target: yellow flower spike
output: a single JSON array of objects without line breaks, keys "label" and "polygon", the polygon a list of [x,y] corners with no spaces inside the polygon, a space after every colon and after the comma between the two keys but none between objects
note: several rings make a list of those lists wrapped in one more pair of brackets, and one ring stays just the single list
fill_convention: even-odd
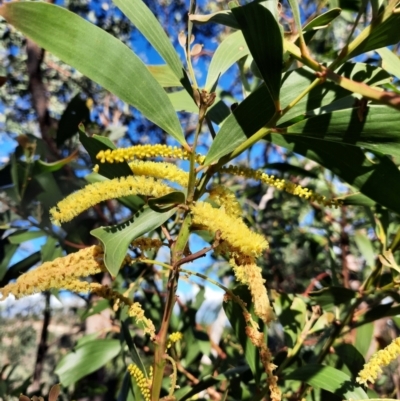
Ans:
[{"label": "yellow flower spike", "polygon": [[254,312],[259,317],[268,325],[274,319],[274,313],[269,300],[264,283],[266,282],[262,277],[261,268],[256,265],[254,258],[243,255],[236,255],[234,252],[229,262],[233,269],[237,280],[241,283],[247,285],[250,291],[254,305]]},{"label": "yellow flower spike", "polygon": [[261,170],[256,170],[245,167],[231,166],[221,167],[220,172],[240,176],[251,179],[258,180],[268,185],[276,188],[279,190],[287,192],[296,196],[310,200],[329,207],[337,207],[342,205],[342,201],[335,199],[327,199],[326,197],[316,193],[309,189],[285,180],[276,178],[265,173]]},{"label": "yellow flower spike", "polygon": [[235,194],[226,187],[221,185],[218,185],[210,190],[209,193],[210,194],[209,198],[225,209],[225,211],[229,216],[238,218],[242,216],[242,209],[239,203],[236,198]]},{"label": "yellow flower spike", "polygon": [[135,175],[149,176],[155,178],[168,180],[177,183],[183,187],[187,187],[189,178],[189,174],[171,163],[162,162],[140,161],[135,161],[131,163],[130,162],[129,166]]},{"label": "yellow flower spike", "polygon": [[155,338],[155,328],[153,322],[149,319],[145,317],[144,312],[141,306],[138,302],[134,302],[134,303],[131,302],[128,312],[128,315],[135,318],[136,322],[141,323],[143,324],[145,333],[149,334],[151,338]]},{"label": "yellow flower spike", "polygon": [[262,251],[268,247],[268,242],[262,235],[252,232],[241,219],[231,217],[222,209],[213,208],[211,204],[204,202],[197,202],[191,209],[193,216],[193,223],[205,226],[211,231],[215,232],[220,229],[221,235],[221,239],[228,242],[231,247],[239,250],[241,253],[257,257],[261,255]]},{"label": "yellow flower spike", "polygon": [[147,381],[143,373],[136,365],[132,364],[130,364],[127,369],[136,382],[143,397],[144,401],[150,401],[151,397],[150,392]]},{"label": "yellow flower spike", "polygon": [[66,256],[58,258],[50,262],[46,262],[37,268],[26,273],[20,276],[15,283],[10,283],[0,290],[3,296],[1,300],[4,300],[9,294],[13,294],[17,298],[40,292],[53,288],[65,288],[64,284],[80,277],[84,277],[106,271],[103,260],[103,249],[99,246],[92,246]]},{"label": "yellow flower spike", "polygon": [[[128,161],[135,159],[141,159],[158,157],[188,160],[191,154],[188,151],[181,148],[169,146],[162,144],[157,144],[153,145],[148,144],[144,145],[138,145],[126,148],[120,148],[112,150],[100,151],[96,157],[101,163],[109,162],[108,163]],[[204,161],[205,157],[201,155],[196,155],[196,161],[199,165]]]},{"label": "yellow flower spike", "polygon": [[359,373],[356,381],[361,384],[367,384],[368,381],[374,383],[377,378],[382,372],[382,368],[388,365],[397,358],[400,354],[400,336],[394,340],[388,346],[374,354]]},{"label": "yellow flower spike", "polygon": [[173,189],[165,184],[152,178],[137,176],[128,176],[100,182],[88,185],[82,189],[70,195],[66,198],[58,203],[56,207],[53,207],[50,211],[54,224],[59,225],[63,222],[68,222],[84,211],[97,204],[105,200],[114,199],[130,195],[143,195],[153,197],[158,197],[163,196],[173,191]]}]

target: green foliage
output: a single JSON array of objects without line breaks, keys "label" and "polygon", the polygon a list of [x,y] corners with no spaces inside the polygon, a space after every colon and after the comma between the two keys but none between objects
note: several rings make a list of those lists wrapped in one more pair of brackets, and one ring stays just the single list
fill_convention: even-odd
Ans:
[{"label": "green foliage", "polygon": [[[185,55],[184,63],[158,18],[142,0],[114,0],[116,4],[166,63],[148,66],[123,41],[76,14],[58,6],[40,2],[13,2],[0,5],[0,16],[27,37],[141,113],[147,119],[165,131],[164,146],[136,147],[124,151],[111,138],[90,120],[90,101],[76,91],[54,127],[39,119],[42,138],[19,135],[17,148],[0,172],[5,210],[1,217],[0,280],[3,294],[26,295],[41,291],[76,290],[87,303],[78,316],[89,328],[92,319],[108,316],[104,330],[69,340],[65,356],[56,355],[46,384],[40,369],[49,340],[49,304],[33,375],[14,371],[21,359],[19,345],[34,341],[34,329],[18,330],[14,340],[7,330],[0,332],[2,343],[10,342],[6,362],[1,367],[0,396],[36,395],[48,389],[57,376],[66,400],[103,394],[105,400],[189,400],[193,397],[229,400],[293,399],[320,400],[384,400],[400,391],[396,378],[380,352],[371,359],[376,366],[361,372],[374,351],[374,327],[383,318],[390,318],[393,329],[384,331],[378,341],[385,346],[397,336],[399,307],[400,128],[399,58],[392,44],[398,47],[400,14],[397,2],[330,2],[321,4],[302,27],[301,11],[306,5],[290,0],[291,11],[273,0],[230,4],[230,11],[210,6],[211,15],[194,14],[196,3],[191,1],[187,32],[175,35]],[[213,55],[205,76],[205,89],[198,87],[201,47],[192,34],[193,23],[204,29],[211,23],[223,24],[226,34]],[[146,179],[141,189],[130,184],[122,195],[89,192],[113,179],[133,176],[128,160],[133,160]],[[58,211],[68,223],[60,229],[53,225],[47,210],[89,182],[79,201],[85,212],[78,217],[59,203]],[[11,265],[13,258],[28,242],[44,238],[42,249]],[[339,52],[318,51],[317,41],[327,44],[344,23]],[[179,287],[185,278],[202,284],[197,295],[179,298]],[[210,303],[204,288],[213,284],[225,293],[225,301]],[[236,73],[231,67],[238,63],[238,86],[222,87],[221,75]],[[184,172],[176,169],[171,159],[188,159]],[[148,157],[166,159],[164,164],[139,164]],[[99,165],[82,177],[80,169],[87,164]],[[74,148],[78,138],[86,153],[79,149],[67,156],[65,151]],[[159,196],[154,195],[160,182],[170,187]],[[383,370],[379,379],[373,375],[378,363]],[[366,52],[374,52],[375,62],[369,62]],[[94,207],[90,197],[102,196]],[[222,169],[229,164],[237,165],[230,171]],[[22,276],[39,262],[43,265]],[[285,21],[292,18],[290,33]],[[57,385],[50,398],[58,397]],[[89,297],[80,293],[85,290],[93,292]],[[391,345],[400,352],[398,340]],[[362,385],[373,384],[367,393]],[[97,238],[99,246],[89,248]]]}]

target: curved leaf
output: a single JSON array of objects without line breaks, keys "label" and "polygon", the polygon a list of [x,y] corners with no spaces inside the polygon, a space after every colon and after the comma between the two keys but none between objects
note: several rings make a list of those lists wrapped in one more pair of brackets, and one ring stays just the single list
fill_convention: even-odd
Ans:
[{"label": "curved leaf", "polygon": [[192,93],[191,85],[178,54],[174,48],[164,29],[155,16],[142,0],[114,0],[114,2],[124,13],[129,19],[146,38],[157,51],[168,65],[179,81],[186,89],[190,93]]},{"label": "curved leaf", "polygon": [[400,58],[394,53],[387,48],[380,48],[382,49],[377,49],[377,53],[379,54],[382,59],[382,68],[386,70],[391,74],[400,79]]},{"label": "curved leaf", "polygon": [[119,354],[121,347],[119,340],[97,339],[92,341],[86,342],[68,354],[60,361],[55,370],[55,373],[59,376],[61,384],[66,387],[76,382],[80,379],[97,370]]},{"label": "curved leaf", "polygon": [[[370,105],[365,112],[357,108],[341,110],[309,118],[286,128],[285,134],[293,134],[308,138],[316,138],[327,142],[326,147],[332,141],[343,143],[359,147],[363,147],[372,151],[391,155],[400,158],[400,112],[394,109],[384,106]],[[385,129],[381,129],[384,125]]]},{"label": "curved leaf", "polygon": [[286,376],[286,379],[291,380],[296,380],[307,383],[312,386],[323,389],[344,398],[348,400],[357,400],[368,399],[368,397],[364,390],[358,385],[352,382],[350,377],[346,374],[330,366],[316,365],[308,365],[297,369]]},{"label": "curved leaf", "polygon": [[73,67],[117,96],[122,100],[138,109],[144,116],[159,126],[171,135],[184,146],[186,142],[178,118],[164,90],[148,70],[142,61],[122,42],[89,22],[65,9],[51,4],[38,2],[14,2],[3,4],[0,8],[0,15],[24,34],[65,62]]},{"label": "curved leaf", "polygon": [[281,30],[273,13],[266,7],[270,4],[277,9],[277,3],[273,0],[265,2],[253,2],[240,7],[236,7],[232,9],[233,14],[238,22],[251,54],[265,82],[269,92],[274,102],[278,102],[281,83],[281,78],[283,62],[283,42]]},{"label": "curved leaf", "polygon": [[158,213],[149,208],[136,213],[134,217],[123,223],[108,227],[100,227],[91,231],[92,235],[100,240],[104,249],[104,262],[107,269],[114,278],[117,274],[127,253],[128,247],[133,240],[150,231],[160,226],[174,214],[176,213],[176,208],[163,213]]},{"label": "curved leaf", "polygon": [[215,86],[220,76],[237,61],[250,53],[245,40],[241,31],[237,31],[230,35],[224,40],[221,43],[216,50],[213,56],[209,66],[205,87],[209,91]]},{"label": "curved leaf", "polygon": [[241,29],[236,19],[233,15],[231,10],[224,10],[209,14],[202,15],[198,14],[190,14],[189,19],[196,24],[201,25],[211,22],[218,23],[236,29]]},{"label": "curved leaf", "polygon": [[396,14],[389,10],[384,10],[386,11],[379,16],[367,27],[361,33],[350,45],[351,46],[354,42],[358,44],[346,55],[345,60],[352,58],[367,52],[398,43],[400,40],[400,31],[399,27],[400,21],[400,14]]}]

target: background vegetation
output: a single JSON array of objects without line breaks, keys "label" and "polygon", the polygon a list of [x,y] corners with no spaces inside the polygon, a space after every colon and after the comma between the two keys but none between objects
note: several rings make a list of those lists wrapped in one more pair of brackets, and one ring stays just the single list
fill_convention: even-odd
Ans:
[{"label": "background vegetation", "polygon": [[[278,31],[253,14],[254,25],[247,25],[222,2],[191,4],[180,2],[147,2],[182,59],[191,62],[198,87],[210,90],[218,77],[217,96],[198,141],[196,150],[216,162],[231,155],[235,164],[261,170],[343,202],[339,208],[329,208],[243,177],[214,176],[212,183],[227,185],[239,199],[245,224],[266,237],[271,247],[258,260],[277,319],[265,329],[283,398],[323,400],[400,398],[400,377],[396,360],[384,369],[378,380],[367,388],[356,383],[357,374],[374,352],[386,346],[399,335],[398,255],[399,241],[399,116],[400,38],[397,2],[357,1],[300,2],[300,14],[287,3],[267,2]],[[118,62],[107,90],[78,72],[80,61],[96,75],[113,51],[103,44],[101,61],[77,47],[71,67],[34,42],[53,52],[53,32],[73,32],[76,26],[54,19],[43,7],[33,19],[37,4],[26,4],[12,16],[3,5],[2,38],[2,138],[18,142],[5,158],[0,172],[1,196],[0,288],[39,264],[97,243],[90,231],[124,221],[143,206],[143,198],[104,201],[60,228],[51,223],[48,210],[67,195],[98,179],[91,171],[95,154],[102,147],[123,147],[149,143],[178,144],[143,106],[142,113],[113,94],[122,73]],[[6,306],[1,307],[0,398],[16,399],[21,394],[46,396],[54,383],[62,382],[61,399],[122,400],[142,399],[138,384],[126,371],[130,362],[147,369],[154,363],[154,345],[123,310],[115,310],[111,301],[92,295],[79,294],[84,306],[69,311],[52,309],[50,298],[64,295],[56,289],[43,293],[44,308],[31,314],[10,315]],[[211,253],[192,266],[202,277],[189,276],[190,284],[180,281],[177,299],[168,332],[182,332],[183,338],[171,347],[170,354],[177,364],[176,399],[259,400],[270,395],[258,352],[245,334],[246,325],[236,304],[222,303],[221,297],[207,295],[212,285],[205,276],[234,290],[251,308],[252,300],[246,288],[237,284],[226,258]],[[110,3],[72,1],[60,4],[131,46],[146,64],[164,64],[148,26],[138,24],[142,18],[126,12],[127,2],[121,0]],[[114,280],[105,272],[92,279],[124,294],[129,288],[133,299],[139,301],[157,329],[161,328],[168,278],[155,265],[140,263],[121,269]],[[190,97],[194,93],[166,67],[148,69],[166,91],[183,129],[184,142],[194,144],[199,109]],[[339,86],[336,78],[310,88],[317,76],[312,70],[336,62],[331,70],[350,81],[347,87]],[[190,243],[193,252],[214,240],[208,231],[198,231]],[[196,38],[186,59],[183,50],[190,47],[180,33],[192,30]],[[170,385],[171,366],[167,365],[160,396],[167,396]],[[40,249],[25,254],[26,244],[41,238]],[[287,42],[300,46],[280,48],[280,27]],[[129,88],[133,94],[141,78],[131,77]],[[277,116],[276,99],[282,103],[287,115]],[[146,253],[148,258],[165,261],[165,254]],[[170,222],[168,229],[174,237],[181,227]],[[165,239],[159,226],[152,229],[150,234]],[[205,24],[194,25],[189,21],[199,22],[224,9]],[[305,42],[298,38],[300,18]],[[134,257],[143,254],[137,248],[129,250]],[[89,31],[78,43],[92,40]],[[272,65],[262,55],[279,59]],[[290,104],[304,90],[304,98]],[[125,10],[129,20],[117,7]]]}]

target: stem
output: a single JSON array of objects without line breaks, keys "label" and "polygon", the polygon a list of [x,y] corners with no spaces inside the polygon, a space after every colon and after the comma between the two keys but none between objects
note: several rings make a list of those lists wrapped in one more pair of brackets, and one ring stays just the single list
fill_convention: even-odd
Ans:
[{"label": "stem", "polygon": [[199,117],[198,122],[196,128],[194,141],[190,158],[190,166],[189,177],[187,197],[187,203],[190,204],[193,202],[195,187],[196,178],[195,159],[196,156],[195,151],[197,146],[198,138],[200,132],[206,115],[207,106],[200,100],[199,113]]},{"label": "stem", "polygon": [[179,278],[179,268],[178,263],[183,254],[189,238],[191,221],[191,215],[186,212],[180,231],[171,251],[172,270],[170,272],[167,285],[167,298],[160,330],[155,339],[154,371],[151,392],[151,401],[158,401],[160,396],[166,361],[165,356],[166,345],[169,325],[170,320],[175,302],[175,296]]},{"label": "stem", "polygon": [[[191,39],[192,35],[192,29],[193,25],[192,21],[188,18],[188,26],[187,33],[186,46],[185,53],[186,51],[187,62],[190,78],[192,79],[192,83],[195,91],[198,87],[197,82],[191,61],[190,48]],[[190,0],[189,11],[189,15],[195,13],[196,5],[196,0]]]}]

